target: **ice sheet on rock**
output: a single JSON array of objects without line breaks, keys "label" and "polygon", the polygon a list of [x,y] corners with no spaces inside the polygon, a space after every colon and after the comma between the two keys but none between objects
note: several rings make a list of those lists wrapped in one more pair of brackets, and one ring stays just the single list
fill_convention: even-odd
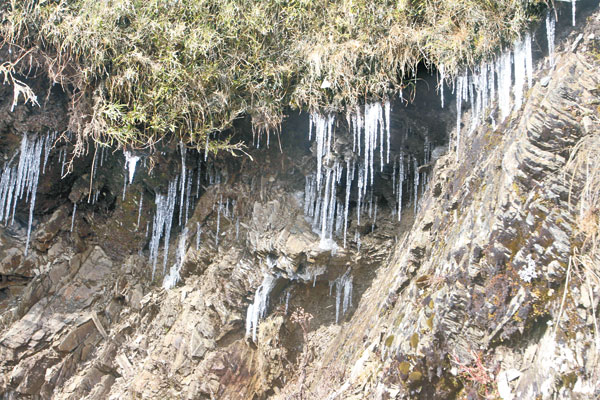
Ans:
[{"label": "ice sheet on rock", "polygon": [[246,338],[251,336],[253,341],[256,341],[256,335],[260,319],[264,318],[267,314],[269,297],[271,291],[274,287],[276,282],[276,277],[269,273],[265,273],[262,283],[256,290],[253,303],[248,306],[246,321]]},{"label": "ice sheet on rock", "polygon": [[176,252],[176,259],[174,264],[172,265],[168,274],[164,276],[162,285],[164,289],[168,290],[176,286],[180,279],[180,272],[183,265],[185,256],[186,248],[186,244],[188,232],[188,228],[184,228],[179,237],[178,246]]},{"label": "ice sheet on rock", "polygon": [[339,321],[339,317],[345,315],[350,306],[352,302],[353,279],[349,269],[345,274],[336,279],[333,283],[333,285],[330,282],[330,295],[331,293],[331,288],[335,285],[336,293],[336,325]]}]

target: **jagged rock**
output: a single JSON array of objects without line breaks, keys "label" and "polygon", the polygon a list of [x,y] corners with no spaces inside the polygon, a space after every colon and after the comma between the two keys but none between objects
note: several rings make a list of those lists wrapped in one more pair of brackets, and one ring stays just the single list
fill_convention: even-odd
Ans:
[{"label": "jagged rock", "polygon": [[[135,182],[123,192],[122,154],[110,156],[111,166],[97,172],[91,187],[101,200],[87,203],[91,175],[86,168],[63,180],[58,190],[40,188],[44,206],[35,209],[34,254],[24,258],[22,222],[2,230],[0,252],[0,398],[65,399],[175,398],[272,399],[459,398],[489,391],[505,398],[575,398],[595,395],[599,359],[593,331],[599,293],[597,286],[580,280],[587,272],[580,255],[590,243],[583,238],[580,205],[586,183],[582,174],[568,169],[573,150],[585,135],[593,138],[598,124],[598,62],[587,55],[588,38],[572,53],[559,54],[554,70],[539,70],[522,109],[516,109],[503,121],[486,121],[462,137],[458,155],[454,146],[454,106],[441,109],[394,104],[392,149],[423,158],[424,137],[450,136],[432,144],[431,162],[409,170],[429,185],[413,187],[415,176],[405,183],[402,221],[398,221],[393,169],[389,163],[376,172],[372,188],[374,200],[362,197],[364,212],[360,225],[354,215],[358,201],[355,182],[348,200],[350,212],[345,249],[340,235],[326,240],[304,214],[302,193],[305,177],[314,170],[316,146],[307,142],[302,117],[295,114],[280,149],[248,149],[254,160],[231,157],[212,163],[201,153],[187,152],[187,170],[178,163],[183,155],[175,143],[166,144],[146,159],[152,168],[144,172],[139,164]],[[159,238],[157,271],[148,262],[148,244],[155,228],[156,197],[167,193],[169,182],[185,172],[188,179],[178,181],[169,252],[165,256],[167,269],[180,263],[180,281],[167,291],[161,287],[165,235]],[[354,160],[353,139],[341,121],[322,168]],[[290,316],[301,307],[312,317],[305,332]],[[340,277],[352,275],[353,295],[346,299],[338,285]],[[259,306],[258,335],[254,339],[248,310]],[[74,231],[70,232],[73,203],[78,204]],[[472,382],[467,371],[477,370],[480,382]],[[343,207],[334,216],[343,230]],[[336,193],[338,204],[345,204],[345,192]],[[469,103],[462,125],[476,107]],[[340,173],[339,190],[348,184]],[[418,207],[406,200],[419,197]],[[438,98],[432,89],[425,96]],[[374,155],[376,168],[382,155]],[[588,222],[598,215],[592,210]]]}]

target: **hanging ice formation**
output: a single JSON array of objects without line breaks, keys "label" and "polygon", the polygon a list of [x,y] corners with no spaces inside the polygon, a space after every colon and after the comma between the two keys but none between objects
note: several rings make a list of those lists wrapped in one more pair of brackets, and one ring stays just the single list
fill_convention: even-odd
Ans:
[{"label": "hanging ice formation", "polygon": [[572,26],[575,27],[576,25],[576,0],[571,0],[572,6]]},{"label": "hanging ice formation", "polygon": [[127,167],[129,180],[129,185],[133,182],[136,166],[140,158],[139,156],[136,156],[126,150],[124,150],[125,162]]},{"label": "hanging ice formation", "polygon": [[[391,108],[390,101],[383,103],[369,103],[357,108],[346,116],[349,128],[353,136],[353,155],[342,163],[331,158],[331,151],[334,133],[335,116],[331,114],[326,116],[316,113],[311,114],[309,126],[309,140],[315,139],[316,144],[317,162],[316,173],[306,177],[304,199],[304,211],[306,216],[312,219],[312,225],[315,232],[319,233],[323,247],[330,248],[335,235],[343,235],[344,247],[347,242],[347,232],[351,190],[355,176],[358,175],[358,184],[356,188],[358,197],[357,217],[360,224],[361,205],[369,187],[374,183],[375,165],[379,160],[379,173],[390,161],[391,138],[390,129],[390,118]],[[342,201],[338,201],[338,189],[345,175],[345,196]],[[362,158],[362,165],[356,165],[359,158]]]},{"label": "hanging ice formation", "polygon": [[353,279],[349,269],[345,274],[341,276],[334,281],[330,283],[330,296],[333,287],[335,286],[336,294],[336,323],[339,323],[340,311],[342,316],[345,315],[350,306],[352,302]]},{"label": "hanging ice formation", "polygon": [[[56,132],[48,135],[31,137],[25,133],[22,139],[19,151],[19,159],[17,164],[13,165],[16,153],[4,166],[0,180],[0,221],[6,224],[14,222],[15,211],[18,201],[22,199],[24,194],[29,203],[29,212],[26,245],[25,246],[25,255],[28,254],[36,197],[38,182],[41,169],[45,170],[51,147],[56,137]],[[44,154],[44,159],[42,164],[42,154]]]},{"label": "hanging ice formation", "polygon": [[[454,82],[454,90],[456,98],[456,110],[457,116],[455,149],[459,158],[461,138],[461,124],[464,107],[467,102],[470,106],[471,116],[469,134],[473,133],[487,115],[490,119],[491,124],[495,128],[494,113],[490,111],[494,101],[498,101],[499,116],[500,120],[506,119],[513,109],[519,109],[523,102],[523,85],[531,87],[533,82],[532,42],[531,33],[526,33],[522,39],[516,41],[513,46],[513,50],[508,49],[502,52],[495,62],[482,62],[470,72],[465,70]],[[551,61],[553,64],[553,17],[549,14],[546,21],[549,33],[548,37]],[[443,105],[443,87],[445,75],[444,67],[440,64],[440,88],[441,100]],[[511,100],[511,90],[514,98],[514,106]],[[514,69],[514,84],[513,81],[513,67]]]},{"label": "hanging ice formation", "polygon": [[180,279],[180,271],[183,265],[186,249],[186,243],[188,231],[188,228],[184,228],[179,237],[178,246],[176,252],[176,258],[175,262],[170,269],[169,274],[166,275],[163,280],[163,288],[168,290],[176,286]]},{"label": "hanging ice formation", "polygon": [[445,68],[444,64],[440,64],[439,68],[440,78],[439,89],[440,87],[440,93],[441,107],[443,110],[444,106],[444,90],[445,72]]},{"label": "hanging ice formation", "polygon": [[184,196],[186,192],[186,181],[187,183],[186,176],[186,148],[182,142],[180,142],[181,159],[181,163],[180,190],[180,201],[179,222],[180,226],[182,222],[183,211],[184,205]]},{"label": "hanging ice formation", "polygon": [[265,273],[263,280],[261,284],[256,291],[253,303],[249,305],[247,312],[246,323],[246,337],[252,336],[252,340],[255,341],[259,320],[265,317],[267,312],[269,295],[275,285],[276,277],[268,273]]}]

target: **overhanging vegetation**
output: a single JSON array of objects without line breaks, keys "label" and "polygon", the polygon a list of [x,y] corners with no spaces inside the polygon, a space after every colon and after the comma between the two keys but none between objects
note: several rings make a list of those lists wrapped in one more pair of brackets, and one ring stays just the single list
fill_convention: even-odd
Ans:
[{"label": "overhanging vegetation", "polygon": [[[519,35],[545,5],[544,0],[264,0],[11,0],[0,6],[2,24],[0,34],[5,48],[11,48],[12,61],[29,52],[15,67],[24,75],[31,70],[31,63],[69,91],[73,101],[71,127],[80,137],[135,147],[151,146],[164,137],[178,137],[193,146],[204,147],[207,134],[227,129],[237,117],[249,115],[258,131],[279,127],[286,107],[338,111],[370,98],[380,98],[393,94],[406,87],[420,62],[430,66],[443,63],[448,75],[487,57]],[[229,146],[211,141],[213,151]]]}]

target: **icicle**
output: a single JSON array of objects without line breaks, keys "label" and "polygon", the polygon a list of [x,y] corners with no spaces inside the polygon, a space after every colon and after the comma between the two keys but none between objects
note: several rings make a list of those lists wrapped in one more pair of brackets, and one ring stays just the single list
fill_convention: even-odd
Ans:
[{"label": "icicle", "polygon": [[496,92],[495,73],[494,62],[490,62],[488,65],[488,84],[490,92],[490,96],[489,97],[490,103],[493,103],[496,99]]},{"label": "icicle", "polygon": [[64,178],[64,170],[66,162],[66,147],[65,149],[64,147],[62,155],[63,154],[61,169],[61,180],[63,176]]},{"label": "icicle", "polygon": [[326,238],[332,239],[333,230],[335,219],[335,213],[337,206],[336,185],[339,170],[340,170],[339,165],[336,161],[332,173],[334,176],[331,182],[330,193],[330,197],[328,201],[329,206],[328,209],[326,229]]},{"label": "icicle", "polygon": [[196,192],[195,194],[196,200],[199,196],[200,187],[201,181],[201,167],[202,165],[199,158],[198,160],[197,175]]},{"label": "icicle", "polygon": [[267,312],[269,295],[274,286],[275,286],[276,278],[269,274],[265,274],[262,283],[256,291],[253,303],[249,305],[247,312],[246,323],[246,337],[252,336],[252,340],[255,341],[259,320],[265,317]]},{"label": "icicle", "polygon": [[372,218],[373,212],[373,191],[372,187],[369,191],[368,213],[368,217],[371,218]]},{"label": "icicle", "polygon": [[512,83],[511,72],[512,74],[511,57],[511,52],[508,50],[501,55],[498,65],[498,82],[499,102],[499,106],[501,113],[501,119],[503,120],[510,115],[511,109],[511,103],[510,94]]},{"label": "icicle", "polygon": [[105,149],[105,147],[103,147],[101,148],[100,159],[100,167],[104,166],[103,165]]},{"label": "icicle", "polygon": [[552,68],[555,64],[555,25],[556,21],[552,10],[549,10],[546,17],[546,28],[548,49],[550,66]]},{"label": "icicle", "polygon": [[186,189],[185,213],[184,226],[187,224],[189,218],[190,198],[191,198],[192,184],[193,178],[191,174],[188,177],[188,179]]},{"label": "icicle", "polygon": [[351,175],[350,160],[348,160],[346,166],[347,170],[346,179],[346,193],[345,197],[344,218],[344,248],[346,247],[347,233],[348,221],[349,209],[349,205],[351,190],[351,186],[353,175]]},{"label": "icicle", "polygon": [[44,160],[43,164],[42,173],[45,173],[46,166],[49,158],[51,148],[54,141],[55,140],[56,132],[55,133],[47,135],[44,141]]},{"label": "icicle", "polygon": [[371,231],[374,231],[375,229],[376,222],[377,218],[377,214],[378,208],[377,199],[375,202],[374,211],[374,215],[372,224],[372,228]]},{"label": "icicle", "polygon": [[176,200],[176,196],[177,178],[174,181],[170,182],[168,190],[167,203],[167,212],[165,220],[165,237],[163,255],[163,276],[166,271],[166,267],[168,256],[168,251],[169,247],[170,237],[172,222]]},{"label": "icicle", "polygon": [[466,83],[466,76],[458,76],[456,83],[456,112],[457,116],[456,129],[456,148],[457,160],[459,156],[460,137],[460,133],[462,112],[462,106],[463,90]]},{"label": "icicle", "polygon": [[572,6],[572,26],[575,27],[576,25],[576,0],[571,0]]},{"label": "icicle", "polygon": [[316,113],[310,114],[310,123],[311,129],[314,124],[314,131],[317,144],[317,175],[316,173],[317,181],[317,190],[319,190],[321,185],[322,170],[325,159],[330,153],[331,142],[333,134],[333,126],[335,119],[333,115],[325,117]]},{"label": "icicle", "polygon": [[418,197],[419,177],[418,167],[418,163],[416,157],[413,157],[414,178],[414,210],[415,218],[417,213]]},{"label": "icicle", "polygon": [[36,196],[39,177],[40,165],[40,157],[43,145],[43,141],[39,139],[35,141],[35,149],[33,149],[32,158],[29,167],[29,173],[30,177],[27,182],[28,189],[28,193],[31,193],[29,214],[28,221],[26,244],[24,253],[27,257],[29,247],[33,218],[33,214],[35,206]]},{"label": "icicle", "polygon": [[357,224],[360,225],[361,207],[362,198],[363,192],[363,185],[365,184],[365,180],[366,180],[364,176],[365,172],[362,168],[359,168],[358,175],[358,191],[357,206],[356,211],[357,209]]},{"label": "icicle", "polygon": [[481,108],[480,113],[483,118],[485,111],[488,107],[490,103],[489,98],[489,85],[488,72],[489,68],[487,63],[480,63],[480,86],[481,100]]},{"label": "icicle", "polygon": [[527,80],[528,88],[531,88],[533,84],[533,70],[532,47],[532,40],[531,35],[528,31],[525,35],[524,40],[525,61]]},{"label": "icicle", "polygon": [[181,225],[182,221],[184,206],[184,198],[186,191],[186,185],[187,181],[186,174],[186,149],[182,141],[179,143],[181,155],[181,166],[180,197],[179,220],[179,225]]},{"label": "icicle", "polygon": [[145,238],[147,239],[149,235],[149,227],[150,221],[147,221],[146,229]]},{"label": "icicle", "polygon": [[218,204],[217,211],[218,211],[217,218],[217,222],[215,238],[215,245],[218,249],[219,240],[220,220],[222,204],[222,194],[221,196]]},{"label": "icicle", "polygon": [[332,172],[329,168],[326,173],[326,177],[325,192],[323,199],[323,203],[321,210],[321,234],[320,232],[321,242],[323,242],[326,238],[326,229],[327,223],[328,211],[330,196],[330,186],[334,186],[331,183],[331,172]]},{"label": "icicle", "polygon": [[77,207],[77,203],[74,203],[74,205],[72,213],[72,218],[71,223],[70,230],[71,234],[73,231],[75,218]]},{"label": "icicle", "polygon": [[184,228],[180,235],[178,245],[176,252],[176,260],[170,269],[169,274],[164,277],[162,285],[164,289],[168,290],[176,286],[180,279],[180,272],[184,261],[186,248],[186,244],[188,229]]},{"label": "icicle", "polygon": [[440,64],[439,68],[440,74],[440,91],[441,107],[443,110],[444,106],[444,90],[445,72],[445,68],[444,64]]},{"label": "icicle", "polygon": [[135,156],[125,149],[123,153],[124,153],[126,165],[129,175],[129,183],[130,185],[133,181],[136,167],[136,165],[140,158],[139,156]]},{"label": "icicle", "polygon": [[236,241],[239,239],[239,233],[240,221],[239,216],[236,221],[236,233],[235,237]]},{"label": "icicle", "polygon": [[518,111],[522,105],[523,99],[523,86],[525,85],[526,73],[527,66],[526,65],[526,54],[525,45],[524,41],[516,41],[514,44],[514,87],[513,87],[515,107]]},{"label": "icicle", "polygon": [[128,178],[127,174],[124,174],[124,184],[123,188],[122,201],[125,201],[126,196],[127,182],[127,178]]},{"label": "icicle", "polygon": [[390,101],[388,100],[387,99],[384,105],[385,119],[385,125],[387,140],[387,149],[386,164],[389,163],[390,158],[391,138],[390,139],[391,133],[391,127],[390,123],[391,119],[390,116],[391,112],[391,108]]},{"label": "icicle", "polygon": [[140,224],[142,210],[143,202],[143,193],[140,193],[139,208],[138,213],[138,217],[136,227],[136,232],[139,228],[139,224]]},{"label": "icicle", "polygon": [[204,153],[204,161],[207,161],[209,148],[209,136],[210,135],[206,134],[205,152]]}]

